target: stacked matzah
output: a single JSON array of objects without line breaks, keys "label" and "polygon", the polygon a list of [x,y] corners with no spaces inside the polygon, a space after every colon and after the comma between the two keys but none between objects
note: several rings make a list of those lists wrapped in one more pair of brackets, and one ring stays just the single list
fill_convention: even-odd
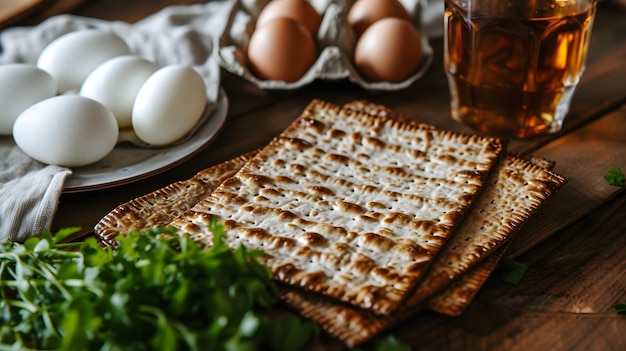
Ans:
[{"label": "stacked matzah", "polygon": [[457,315],[466,306],[488,276],[503,253],[502,245],[545,200],[545,198],[564,183],[564,178],[516,157],[509,156],[499,165],[473,210],[438,255],[428,273],[417,288],[412,292],[396,315],[388,317],[362,311],[348,306],[336,304],[316,296],[307,295],[295,289],[283,290],[283,298],[303,314],[319,321],[334,335],[344,340],[351,345],[361,343],[424,306],[442,313]]},{"label": "stacked matzah", "polygon": [[[205,179],[191,202],[200,200],[194,207],[170,222],[183,232],[208,245],[212,240],[206,224],[210,217],[217,217],[226,223],[229,244],[263,249],[266,254],[263,260],[273,271],[277,280],[284,283],[283,297],[293,308],[317,320],[331,334],[351,345],[360,344],[422,306],[453,315],[464,307],[491,271],[503,249],[496,251],[565,179],[516,157],[501,157],[505,147],[500,139],[452,133],[397,117],[392,111],[360,102],[343,108],[316,100],[283,132],[257,153],[205,170],[216,182]],[[156,191],[114,210],[97,225],[96,232],[107,243],[122,229],[144,229],[148,223],[163,225],[167,223],[155,208],[165,206]],[[192,206],[183,200],[173,212],[173,216]],[[170,190],[169,202],[181,198],[184,192]],[[214,171],[220,167],[232,171],[220,178]],[[142,209],[146,209],[146,216],[162,220],[140,221]]]},{"label": "stacked matzah", "polygon": [[498,139],[457,134],[361,113],[347,113],[341,108],[315,100],[296,121],[258,153],[233,176],[225,181],[190,211],[175,219],[172,224],[195,239],[210,245],[212,238],[208,228],[208,218],[215,217],[225,222],[228,235],[225,241],[234,248],[240,245],[265,250],[263,262],[269,266],[278,281],[383,314],[391,313],[422,276],[435,256],[472,204],[503,148]]}]

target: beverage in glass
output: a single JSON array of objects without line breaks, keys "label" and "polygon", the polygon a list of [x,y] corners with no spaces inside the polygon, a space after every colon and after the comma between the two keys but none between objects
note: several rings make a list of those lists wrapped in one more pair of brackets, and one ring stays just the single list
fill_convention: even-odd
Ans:
[{"label": "beverage in glass", "polygon": [[596,0],[445,0],[445,28],[444,65],[451,93],[451,112],[454,119],[462,122],[483,133],[518,138],[523,138],[559,131],[568,112],[574,92],[584,70],[590,35],[596,9]]}]

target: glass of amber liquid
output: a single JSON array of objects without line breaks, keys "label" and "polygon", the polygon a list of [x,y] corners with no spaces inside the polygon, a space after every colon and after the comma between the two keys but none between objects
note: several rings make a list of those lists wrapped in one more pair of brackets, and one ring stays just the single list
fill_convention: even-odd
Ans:
[{"label": "glass of amber liquid", "polygon": [[515,138],[524,138],[559,131],[568,112],[573,95],[584,69],[590,34],[596,10],[596,0],[445,0],[445,18],[444,65],[451,94],[451,112],[454,119],[464,123],[482,133]]}]

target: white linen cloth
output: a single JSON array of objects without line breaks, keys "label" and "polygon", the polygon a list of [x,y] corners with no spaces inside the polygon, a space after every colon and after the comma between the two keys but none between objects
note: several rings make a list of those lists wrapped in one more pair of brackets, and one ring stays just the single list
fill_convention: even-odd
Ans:
[{"label": "white linen cloth", "polygon": [[44,165],[32,159],[15,147],[0,147],[0,243],[8,240],[23,241],[30,237],[50,228],[53,217],[65,179],[71,173],[70,169],[51,165]]},{"label": "white linen cloth", "polygon": [[[209,101],[216,102],[219,91],[219,66],[213,56],[214,33],[221,33],[227,17],[228,6],[226,1],[216,1],[205,4],[168,7],[136,23],[112,22],[72,15],[61,15],[53,17],[36,26],[10,28],[0,33],[0,64],[19,62],[35,64],[40,53],[51,41],[66,33],[85,28],[95,28],[113,32],[123,38],[134,53],[163,66],[170,64],[183,64],[193,66],[204,78]],[[49,230],[67,177],[72,173],[71,169],[43,164],[33,160],[16,147],[8,135],[0,143],[0,243],[8,240],[23,241],[32,236],[38,236],[42,231]]]}]

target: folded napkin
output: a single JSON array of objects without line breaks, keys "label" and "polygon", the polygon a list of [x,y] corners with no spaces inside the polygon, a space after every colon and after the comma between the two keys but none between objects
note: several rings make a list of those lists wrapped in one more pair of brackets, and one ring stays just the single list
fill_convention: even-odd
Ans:
[{"label": "folded napkin", "polygon": [[[134,53],[162,66],[170,64],[183,64],[192,66],[204,77],[209,102],[217,102],[219,90],[219,66],[213,56],[214,41],[224,29],[229,8],[229,1],[215,1],[205,4],[168,7],[134,24],[117,21],[106,21],[85,17],[69,15],[54,16],[36,26],[10,28],[0,33],[0,64],[19,62],[35,64],[40,53],[51,41],[68,32],[86,28],[94,28],[112,32],[124,39]],[[0,136],[0,243],[7,240],[22,241],[32,236],[38,236],[43,230],[49,230],[66,180],[72,171],[68,168],[42,164],[32,159],[19,150],[9,136]]]},{"label": "folded napkin", "polygon": [[29,237],[50,228],[53,217],[66,177],[71,173],[70,169],[51,165],[45,165],[33,160],[16,147],[0,147],[0,243],[8,240],[23,241]]}]

